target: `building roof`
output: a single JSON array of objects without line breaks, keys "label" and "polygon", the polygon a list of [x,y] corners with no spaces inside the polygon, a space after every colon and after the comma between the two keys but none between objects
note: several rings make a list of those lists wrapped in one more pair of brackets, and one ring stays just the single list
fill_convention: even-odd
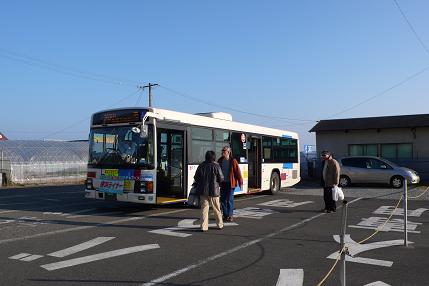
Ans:
[{"label": "building roof", "polygon": [[389,116],[377,117],[357,118],[345,119],[323,120],[319,121],[309,132],[329,131],[344,130],[354,130],[377,129],[403,128],[429,127],[429,114],[418,114],[416,115],[409,115]]}]

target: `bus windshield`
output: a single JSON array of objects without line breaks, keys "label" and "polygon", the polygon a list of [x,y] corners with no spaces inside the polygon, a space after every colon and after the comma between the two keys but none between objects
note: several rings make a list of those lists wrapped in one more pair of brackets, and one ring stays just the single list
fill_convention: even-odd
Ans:
[{"label": "bus windshield", "polygon": [[152,129],[149,125],[149,135],[145,138],[140,137],[140,129],[136,126],[129,126],[121,127],[116,126],[114,127],[93,128],[90,133],[90,145],[89,164],[94,166],[103,167],[136,167],[148,169],[152,169],[154,166],[153,156]]}]

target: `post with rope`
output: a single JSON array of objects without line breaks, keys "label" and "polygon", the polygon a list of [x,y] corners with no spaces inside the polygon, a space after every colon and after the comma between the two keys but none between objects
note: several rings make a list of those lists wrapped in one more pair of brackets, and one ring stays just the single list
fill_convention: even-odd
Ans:
[{"label": "post with rope", "polygon": [[343,200],[342,217],[342,226],[340,239],[341,259],[340,279],[341,283],[342,286],[346,286],[346,257],[347,251],[345,248],[345,239],[347,224],[347,209],[348,205],[346,204],[349,203],[345,200]]},{"label": "post with rope", "polygon": [[407,247],[408,247],[408,242],[407,223],[408,214],[407,205],[407,181],[408,180],[404,179],[403,184],[404,192],[403,196],[404,198],[403,202],[404,216],[404,246]]}]

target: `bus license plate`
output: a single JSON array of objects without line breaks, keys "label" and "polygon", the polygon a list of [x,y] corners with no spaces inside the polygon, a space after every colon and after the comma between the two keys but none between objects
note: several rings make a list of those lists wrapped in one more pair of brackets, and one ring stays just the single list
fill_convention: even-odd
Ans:
[{"label": "bus license plate", "polygon": [[104,193],[105,197],[105,200],[108,201],[117,201],[117,194],[115,193],[106,193],[108,192]]}]

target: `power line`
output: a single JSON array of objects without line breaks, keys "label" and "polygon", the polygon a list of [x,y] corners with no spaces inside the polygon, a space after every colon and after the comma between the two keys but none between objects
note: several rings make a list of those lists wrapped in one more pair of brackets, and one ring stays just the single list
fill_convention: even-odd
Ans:
[{"label": "power line", "polygon": [[[87,117],[63,128],[59,130],[48,134],[42,138],[39,138],[39,140],[42,140],[46,138],[46,137],[50,137],[64,132],[64,131],[69,129],[85,121],[89,120],[91,116],[87,116]],[[105,108],[108,109],[114,107],[124,101],[140,92],[140,88],[139,90],[135,91],[131,94],[128,95],[109,106]]]},{"label": "power line", "polygon": [[162,88],[163,88],[168,91],[178,95],[182,97],[196,101],[210,106],[216,107],[227,110],[248,115],[270,119],[289,121],[290,124],[294,124],[294,122],[290,122],[290,121],[311,122],[316,122],[316,120],[304,119],[288,118],[275,116],[271,116],[267,115],[254,113],[236,109],[217,104],[197,98],[172,89],[162,85],[158,85]]},{"label": "power line", "polygon": [[429,56],[429,50],[419,36],[413,26],[409,20],[406,15],[401,8],[397,0],[393,0],[396,5],[397,8],[406,22],[416,38],[419,42],[420,44]]},{"label": "power line", "polygon": [[139,84],[138,82],[129,80],[116,79],[112,77],[89,72],[83,71],[72,67],[68,67],[61,65],[49,62],[23,54],[14,52],[0,47],[0,57],[25,64],[31,66],[40,68],[71,76],[105,83],[118,85],[123,86],[131,86],[135,87]]},{"label": "power line", "polygon": [[395,84],[381,92],[373,96],[368,98],[363,101],[344,110],[336,113],[332,115],[325,119],[325,120],[334,118],[338,115],[342,114],[364,104],[365,103],[370,101],[385,94],[398,87],[402,85],[420,75],[427,71],[429,68],[429,66],[426,66],[426,67],[417,72],[403,80]]}]

